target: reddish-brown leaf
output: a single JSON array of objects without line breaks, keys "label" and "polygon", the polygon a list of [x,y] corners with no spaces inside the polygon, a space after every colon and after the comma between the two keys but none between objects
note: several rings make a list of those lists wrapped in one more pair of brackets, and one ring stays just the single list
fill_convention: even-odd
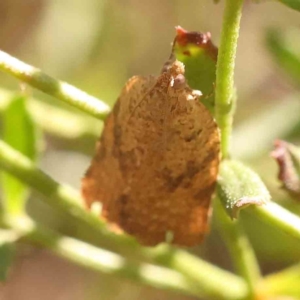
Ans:
[{"label": "reddish-brown leaf", "polygon": [[275,148],[272,152],[271,155],[276,161],[279,167],[278,178],[282,183],[283,188],[295,199],[300,200],[300,177],[297,168],[300,162],[297,156],[295,161],[295,149],[297,149],[296,151],[299,151],[295,146],[289,143],[282,140],[276,140],[274,144]]}]

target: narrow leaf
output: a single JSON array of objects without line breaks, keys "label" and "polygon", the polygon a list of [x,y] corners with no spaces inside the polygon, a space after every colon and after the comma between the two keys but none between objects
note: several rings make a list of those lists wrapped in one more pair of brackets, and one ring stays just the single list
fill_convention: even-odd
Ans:
[{"label": "narrow leaf", "polygon": [[[34,160],[36,156],[36,132],[34,124],[26,109],[26,97],[18,94],[8,106],[3,115],[3,140],[5,141],[14,148],[18,150],[29,158]],[[5,172],[2,176],[2,183],[4,199],[4,210],[8,213],[15,214],[19,214],[23,212],[26,199],[28,195],[28,187],[15,178]]]},{"label": "narrow leaf", "polygon": [[299,86],[300,84],[300,46],[299,39],[300,29],[293,29],[286,32],[280,32],[277,30],[273,29],[268,31],[266,38],[268,48],[273,56],[274,60]]},{"label": "narrow leaf", "polygon": [[0,230],[0,282],[6,280],[11,264],[12,264],[15,253],[15,244],[14,242],[18,239],[18,235],[12,231],[10,230]]},{"label": "narrow leaf", "polygon": [[300,0],[277,0],[280,2],[291,8],[295,10],[300,11]]},{"label": "narrow leaf", "polygon": [[231,160],[224,160],[221,164],[217,187],[217,192],[220,199],[227,212],[231,218],[237,218],[240,210],[250,205],[261,205],[270,201],[270,194],[259,176],[252,170],[244,165],[240,162]]}]

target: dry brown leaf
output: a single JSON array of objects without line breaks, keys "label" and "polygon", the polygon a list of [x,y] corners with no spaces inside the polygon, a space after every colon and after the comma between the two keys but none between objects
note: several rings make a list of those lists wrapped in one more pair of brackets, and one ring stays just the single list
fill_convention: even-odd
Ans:
[{"label": "dry brown leaf", "polygon": [[300,161],[299,148],[288,142],[281,140],[276,140],[274,143],[274,149],[270,155],[275,159],[277,163],[279,168],[278,177],[279,181],[282,182],[282,187],[295,199],[299,201],[300,199],[300,178],[299,169]]},{"label": "dry brown leaf", "polygon": [[97,145],[96,154],[82,182],[82,192],[89,208],[96,201],[102,202],[102,217],[112,224],[132,235],[143,245],[154,246],[169,239],[171,243],[184,246],[193,246],[201,242],[208,228],[208,218],[211,198],[215,186],[219,163],[219,133],[218,128],[208,110],[198,101],[199,92],[191,90],[184,79],[184,65],[176,60],[157,78],[152,76],[147,77],[135,76],[128,81],[115,105],[113,111],[107,118],[102,136]]}]

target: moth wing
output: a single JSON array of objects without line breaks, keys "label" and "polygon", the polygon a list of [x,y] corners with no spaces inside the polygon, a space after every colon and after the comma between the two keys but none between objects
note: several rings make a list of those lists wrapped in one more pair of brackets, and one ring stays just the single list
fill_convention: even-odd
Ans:
[{"label": "moth wing", "polygon": [[[100,202],[102,205],[102,215],[105,219],[109,218],[109,221],[114,223],[119,224],[120,209],[118,204],[116,205],[116,199],[121,199],[127,184],[120,168],[119,150],[121,135],[121,128],[126,126],[128,121],[128,117],[142,99],[144,94],[148,92],[154,84],[155,80],[153,76],[144,77],[140,76],[135,76],[128,80],[115,104],[113,110],[106,119],[102,134],[96,145],[96,152],[88,169],[82,181],[82,194],[88,208],[90,208],[94,202]],[[107,215],[109,210],[109,216]]]}]

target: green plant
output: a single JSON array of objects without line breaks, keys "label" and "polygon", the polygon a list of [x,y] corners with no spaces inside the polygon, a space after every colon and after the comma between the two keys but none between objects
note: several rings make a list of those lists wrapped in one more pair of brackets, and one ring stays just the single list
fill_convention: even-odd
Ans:
[{"label": "green plant", "polygon": [[[54,108],[53,117],[61,116],[63,123],[59,128],[39,117],[38,109],[48,111],[44,104],[30,98],[25,90],[17,94],[2,92],[0,107],[3,117],[3,139],[0,143],[0,167],[11,175],[2,174],[3,190],[3,200],[1,204],[0,259],[0,276],[4,279],[18,241],[24,241],[44,247],[71,261],[96,271],[126,278],[155,287],[180,292],[198,297],[209,297],[219,299],[252,299],[282,295],[300,298],[300,292],[297,288],[299,279],[299,265],[266,277],[262,276],[254,252],[246,234],[241,220],[249,215],[253,218],[257,218],[292,236],[299,244],[300,238],[300,218],[282,207],[270,201],[270,195],[258,175],[240,162],[231,159],[230,142],[232,135],[233,116],[236,105],[236,98],[234,84],[234,71],[238,37],[243,4],[244,0],[226,0],[217,65],[214,114],[221,132],[221,147],[223,160],[219,178],[214,212],[217,224],[229,250],[236,271],[236,275],[206,262],[185,250],[174,248],[164,244],[154,249],[141,247],[129,236],[112,234],[96,215],[85,210],[79,193],[71,188],[57,182],[42,171],[35,165],[38,133],[34,122],[51,131],[62,130],[61,135],[75,135],[97,134],[92,126],[81,115],[77,116],[60,108]],[[111,109],[106,103],[87,94],[66,83],[57,80],[1,51],[0,56],[0,69],[14,76],[23,82],[59,99],[102,121]],[[29,186],[46,196],[42,197],[50,206],[71,216],[73,224],[86,225],[96,232],[98,238],[140,257],[140,261],[96,247],[82,240],[68,237],[54,230],[45,228],[38,222],[31,219],[25,212],[25,203]],[[282,44],[276,44],[275,32],[269,34],[268,42],[274,55],[279,58],[283,68],[299,80],[297,64],[289,62],[293,59],[299,64],[299,57],[285,54],[288,49]],[[297,9],[300,1],[280,1]],[[228,216],[237,217],[241,209],[250,205],[237,220],[231,220]],[[4,126],[15,120],[15,130]],[[224,213],[223,205],[228,213]],[[239,153],[236,147],[234,153]]]}]

